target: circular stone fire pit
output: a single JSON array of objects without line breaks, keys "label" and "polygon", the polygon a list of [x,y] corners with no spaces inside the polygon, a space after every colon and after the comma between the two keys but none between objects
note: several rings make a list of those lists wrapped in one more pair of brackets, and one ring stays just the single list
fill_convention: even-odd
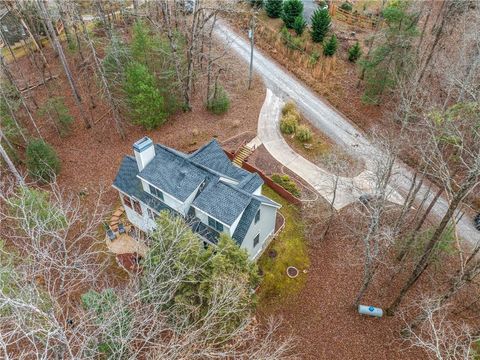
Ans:
[{"label": "circular stone fire pit", "polygon": [[291,278],[295,278],[299,275],[299,271],[296,267],[292,266],[289,266],[287,269],[287,275]]}]

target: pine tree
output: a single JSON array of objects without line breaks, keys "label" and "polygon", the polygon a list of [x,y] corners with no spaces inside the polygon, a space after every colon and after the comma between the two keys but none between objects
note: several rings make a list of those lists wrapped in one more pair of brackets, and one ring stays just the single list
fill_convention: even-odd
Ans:
[{"label": "pine tree", "polygon": [[284,21],[286,27],[292,29],[296,18],[302,15],[303,11],[303,4],[301,0],[286,0],[283,4],[282,20]]},{"label": "pine tree", "polygon": [[307,24],[305,20],[302,15],[296,17],[293,26],[293,28],[298,36],[300,36],[302,35]]},{"label": "pine tree", "polygon": [[26,150],[26,163],[29,174],[36,180],[40,181],[42,183],[47,183],[53,180],[60,171],[61,166],[60,161],[53,147],[41,139],[32,139],[28,144]]},{"label": "pine tree", "polygon": [[267,15],[271,18],[278,18],[281,16],[282,12],[283,4],[283,0],[266,0],[265,4],[265,8]]},{"label": "pine tree", "polygon": [[353,46],[349,48],[348,53],[348,58],[350,62],[355,62],[359,59],[362,54],[362,50],[361,49],[358,40]]},{"label": "pine tree", "polygon": [[322,42],[330,27],[331,23],[331,19],[327,9],[317,9],[312,16],[311,20],[312,22],[312,27],[311,36],[313,41],[319,43],[317,42]]},{"label": "pine tree", "polygon": [[135,123],[142,125],[145,129],[150,130],[155,128],[162,124],[166,121],[167,115],[164,98],[158,88],[154,77],[145,65],[134,61],[133,63],[129,65],[126,71],[126,77],[124,87],[125,92],[127,96],[127,101],[132,118]]},{"label": "pine tree", "polygon": [[323,52],[325,56],[329,57],[333,56],[336,52],[338,45],[338,43],[337,38],[335,34],[333,34],[324,46]]},{"label": "pine tree", "polygon": [[261,8],[263,5],[263,0],[249,0],[250,4],[252,7]]}]

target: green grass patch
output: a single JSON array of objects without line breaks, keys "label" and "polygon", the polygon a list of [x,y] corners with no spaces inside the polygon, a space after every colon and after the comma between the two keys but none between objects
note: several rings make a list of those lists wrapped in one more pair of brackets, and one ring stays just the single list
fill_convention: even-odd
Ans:
[{"label": "green grass patch", "polygon": [[[285,218],[285,226],[283,230],[271,244],[258,261],[258,266],[263,272],[263,277],[258,294],[260,305],[285,300],[302,289],[306,280],[306,275],[301,271],[308,268],[310,264],[304,232],[304,226],[299,208],[289,203],[268,187],[264,185],[263,190],[263,194],[282,205],[280,212]],[[297,278],[292,279],[287,276],[286,272],[287,266],[295,266],[300,272]],[[273,258],[268,255],[271,250],[276,251],[276,257]]]}]

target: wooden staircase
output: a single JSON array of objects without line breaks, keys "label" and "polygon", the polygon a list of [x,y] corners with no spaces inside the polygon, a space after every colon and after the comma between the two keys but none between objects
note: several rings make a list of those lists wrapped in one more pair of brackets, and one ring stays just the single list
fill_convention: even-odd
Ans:
[{"label": "wooden staircase", "polygon": [[234,158],[232,162],[233,162],[233,164],[239,167],[242,167],[243,162],[253,153],[253,149],[252,149],[246,145],[243,145],[237,153],[236,153]]},{"label": "wooden staircase", "polygon": [[110,227],[114,232],[118,231],[118,225],[121,220],[122,217],[125,212],[123,206],[120,206],[112,215],[110,222]]}]

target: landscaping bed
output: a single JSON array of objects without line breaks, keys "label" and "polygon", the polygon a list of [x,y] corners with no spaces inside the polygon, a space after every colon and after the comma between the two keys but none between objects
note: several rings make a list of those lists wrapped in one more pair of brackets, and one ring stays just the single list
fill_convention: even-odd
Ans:
[{"label": "landscaping bed", "polygon": [[[335,173],[341,176],[349,177],[353,177],[364,171],[364,166],[363,161],[355,158],[348,154],[342,149],[334,143],[317,128],[310,123],[306,118],[299,113],[295,105],[294,116],[297,120],[297,131],[290,134],[281,131],[284,138],[291,148],[296,152],[319,167]],[[312,138],[302,140],[299,134],[299,129]],[[282,116],[288,116],[288,114]]]}]

